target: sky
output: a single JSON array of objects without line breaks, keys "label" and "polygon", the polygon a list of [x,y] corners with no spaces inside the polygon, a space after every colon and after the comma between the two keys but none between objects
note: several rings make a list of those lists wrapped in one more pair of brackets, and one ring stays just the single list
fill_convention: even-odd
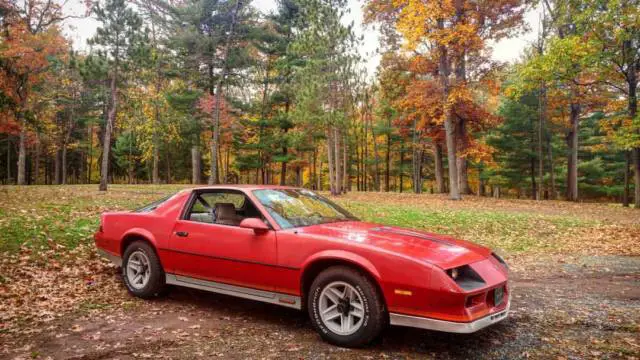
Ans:
[{"label": "sky", "polygon": [[[359,49],[361,56],[365,59],[369,76],[373,76],[381,58],[377,51],[379,40],[378,33],[370,26],[366,27],[362,25],[363,11],[362,12],[363,0],[347,0],[351,12],[343,19],[346,24],[353,22],[356,35],[364,35],[364,40]],[[534,9],[525,14],[525,21],[529,27],[529,31],[517,37],[506,39],[490,44],[493,49],[492,56],[494,60],[505,62],[513,62],[519,59],[524,49],[536,39],[539,26],[539,9]],[[86,41],[94,35],[98,24],[94,18],[83,18],[81,19],[69,19],[65,25],[65,35],[72,40],[75,49],[83,50],[87,49]],[[276,10],[276,0],[253,0],[251,4],[266,14]],[[73,2],[69,2],[65,11],[70,14],[81,15],[85,12],[84,0],[77,0]]]}]

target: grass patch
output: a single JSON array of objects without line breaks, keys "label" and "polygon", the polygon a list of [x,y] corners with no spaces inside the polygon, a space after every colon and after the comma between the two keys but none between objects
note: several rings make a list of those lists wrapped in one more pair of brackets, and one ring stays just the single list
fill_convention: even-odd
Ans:
[{"label": "grass patch", "polygon": [[24,245],[33,248],[42,247],[46,247],[51,241],[69,248],[73,248],[81,243],[85,243],[91,240],[91,236],[97,227],[99,222],[98,216],[94,216],[87,218],[82,217],[76,218],[69,212],[60,212],[47,215],[34,215],[20,214],[6,218],[0,225],[0,251],[15,251]]},{"label": "grass patch", "polygon": [[[464,201],[450,202],[444,196],[385,193],[350,193],[334,200],[365,221],[425,230],[450,235],[511,253],[543,251],[569,253],[599,246],[603,253],[624,253],[640,230],[629,209],[613,209],[607,205],[501,200],[487,198],[467,197]],[[190,186],[186,185],[112,185],[106,193],[97,191],[97,185],[76,185],[72,186],[58,186],[0,187],[0,252],[16,252],[22,245],[37,249],[48,249],[52,243],[71,248],[92,242],[92,235],[99,223],[99,214],[103,212],[134,209]],[[590,245],[583,242],[585,235],[592,237]],[[609,219],[626,219],[624,224]],[[617,242],[614,247],[607,244]]]},{"label": "grass patch", "polygon": [[493,248],[497,248],[510,252],[521,252],[550,249],[555,249],[562,244],[557,241],[558,235],[570,232],[576,229],[595,225],[597,222],[565,217],[539,215],[539,214],[497,211],[487,211],[468,209],[435,209],[427,207],[405,206],[396,204],[372,203],[358,201],[338,200],[340,204],[351,211],[363,220],[397,226],[420,229],[432,232],[446,234],[472,241]]}]

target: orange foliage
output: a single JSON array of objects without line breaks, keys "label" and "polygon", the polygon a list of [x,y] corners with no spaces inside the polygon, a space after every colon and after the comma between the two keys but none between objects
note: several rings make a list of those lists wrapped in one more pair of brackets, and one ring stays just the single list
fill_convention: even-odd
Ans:
[{"label": "orange foliage", "polygon": [[[230,105],[222,96],[219,103],[220,109],[220,129],[228,129],[232,130],[237,128],[240,124],[234,122],[232,115],[235,110]],[[203,113],[207,115],[206,117],[207,121],[213,123],[213,115],[215,111],[216,101],[216,96],[206,93],[198,101],[198,109]],[[231,141],[232,135],[232,131],[225,131],[221,133],[221,138],[222,142],[227,142]]]},{"label": "orange foliage", "polygon": [[[48,73],[51,57],[64,57],[69,46],[55,23],[61,19],[61,8],[53,2],[28,0],[25,12],[20,12],[12,1],[0,1],[0,8],[3,12],[3,18],[0,51],[0,91],[8,102],[6,110],[11,110],[2,117],[5,124],[0,131],[14,133],[20,129],[19,119],[25,116],[26,112],[35,113],[38,107],[38,94],[32,94],[34,88],[40,84],[46,83],[53,74]],[[28,135],[27,142],[32,141]]]}]

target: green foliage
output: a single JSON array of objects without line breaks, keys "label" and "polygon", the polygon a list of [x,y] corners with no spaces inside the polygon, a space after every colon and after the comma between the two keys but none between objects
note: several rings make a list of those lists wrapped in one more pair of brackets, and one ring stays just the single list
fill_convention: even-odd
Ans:
[{"label": "green foliage", "polygon": [[537,114],[537,98],[534,93],[529,93],[516,100],[505,97],[497,112],[504,120],[499,126],[489,132],[487,136],[487,143],[497,150],[494,157],[498,167],[486,169],[483,174],[488,178],[489,183],[510,188],[526,189],[531,187],[530,179],[533,174],[531,164],[537,162],[537,155],[535,151]]},{"label": "green foliage", "polygon": [[133,59],[139,50],[140,52],[141,43],[144,37],[141,31],[142,21],[140,17],[132,8],[128,7],[124,0],[106,0],[96,4],[94,11],[96,18],[102,25],[97,28],[95,36],[88,41],[89,45],[98,47],[98,54],[106,57],[113,62],[115,67],[121,66],[126,69],[130,64],[128,60]]}]

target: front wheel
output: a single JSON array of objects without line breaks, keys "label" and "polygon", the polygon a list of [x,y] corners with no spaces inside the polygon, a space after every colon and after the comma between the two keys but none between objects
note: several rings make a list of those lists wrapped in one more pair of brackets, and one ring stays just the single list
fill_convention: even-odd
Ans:
[{"label": "front wheel", "polygon": [[133,295],[143,298],[150,298],[155,297],[162,293],[165,286],[165,274],[159,259],[154,249],[147,243],[143,241],[135,241],[128,246],[124,253],[122,268],[122,274],[124,282],[129,292]]},{"label": "front wheel", "polygon": [[336,266],[328,269],[319,274],[311,285],[308,301],[308,311],[314,327],[323,339],[335,345],[347,347],[359,347],[369,343],[378,336],[384,327],[386,318],[384,302],[376,287],[369,278],[357,271],[348,267]]}]

